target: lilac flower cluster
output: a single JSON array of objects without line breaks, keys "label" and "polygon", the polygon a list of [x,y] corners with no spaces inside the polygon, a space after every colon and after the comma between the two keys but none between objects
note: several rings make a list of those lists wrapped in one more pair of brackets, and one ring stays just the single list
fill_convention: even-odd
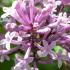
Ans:
[{"label": "lilac flower cluster", "polygon": [[[16,61],[17,61],[15,66],[11,69],[14,70],[38,70],[37,64],[47,64],[53,62],[55,60],[59,61],[58,62],[58,67],[60,68],[62,65],[62,61],[70,61],[70,37],[69,33],[70,27],[70,17],[69,15],[68,17],[66,12],[62,12],[62,7],[68,4],[68,5],[70,4],[70,0],[39,0],[15,0],[12,5],[11,7],[3,7],[3,11],[6,12],[0,17],[4,19],[7,18],[8,18],[8,21],[4,26],[7,32],[6,31],[5,37],[2,35],[1,34],[0,41],[0,60],[2,63],[5,59],[9,60],[9,59],[8,55],[14,52],[17,52],[17,53],[15,53]],[[59,45],[64,50],[59,50],[57,53],[56,51],[55,53],[54,48],[58,47],[55,45]],[[17,50],[20,50],[25,53],[24,56],[19,55],[18,52],[20,52]],[[15,46],[17,47],[11,48],[12,43],[13,45],[17,45]],[[58,6],[60,6],[59,13],[57,10]],[[47,60],[43,59],[45,58],[49,58]]]}]

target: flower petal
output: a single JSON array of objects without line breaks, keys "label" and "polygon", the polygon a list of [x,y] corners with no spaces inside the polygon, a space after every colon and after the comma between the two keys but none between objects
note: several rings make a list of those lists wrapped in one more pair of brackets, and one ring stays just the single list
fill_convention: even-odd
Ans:
[{"label": "flower petal", "polygon": [[0,61],[1,63],[4,62],[4,56],[2,54],[0,57]]},{"label": "flower petal", "polygon": [[38,56],[41,57],[45,57],[49,54],[45,51],[37,51]]},{"label": "flower petal", "polygon": [[5,41],[7,40],[3,39],[1,40],[0,41],[0,45],[3,45],[7,42]]},{"label": "flower petal", "polygon": [[5,38],[8,38],[10,34],[10,32],[8,32],[5,34]]},{"label": "flower petal", "polygon": [[62,60],[58,60],[58,67],[61,68],[62,64]]},{"label": "flower petal", "polygon": [[8,42],[6,42],[6,49],[8,50],[12,49],[10,47],[10,43]]},{"label": "flower petal", "polygon": [[51,29],[47,27],[42,29],[37,30],[37,33],[42,33],[40,34],[48,33],[46,34],[50,33]]},{"label": "flower petal", "polygon": [[43,44],[45,48],[49,46],[47,41],[45,40],[43,40]]},{"label": "flower petal", "polygon": [[50,47],[52,50],[56,45],[56,41],[52,41],[54,42],[51,42]]},{"label": "flower petal", "polygon": [[34,12],[34,0],[30,0],[29,6],[30,8],[30,18],[31,22],[33,22],[34,14],[33,16]]}]

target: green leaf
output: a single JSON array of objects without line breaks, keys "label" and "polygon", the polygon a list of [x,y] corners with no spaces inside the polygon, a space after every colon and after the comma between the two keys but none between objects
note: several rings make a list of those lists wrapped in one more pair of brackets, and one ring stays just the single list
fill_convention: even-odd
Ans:
[{"label": "green leaf", "polygon": [[9,61],[5,61],[2,63],[0,63],[0,70],[11,70],[12,66],[13,68],[14,62],[15,61],[11,60]]},{"label": "green leaf", "polygon": [[61,68],[59,69],[58,66],[57,61],[55,61],[51,64],[45,64],[47,65],[42,64],[39,64],[38,66],[39,70],[62,70],[66,70],[66,67],[64,63],[63,64]]},{"label": "green leaf", "polygon": [[61,46],[57,45],[54,49],[54,50],[56,53],[60,50],[64,51],[62,50],[64,50]]}]

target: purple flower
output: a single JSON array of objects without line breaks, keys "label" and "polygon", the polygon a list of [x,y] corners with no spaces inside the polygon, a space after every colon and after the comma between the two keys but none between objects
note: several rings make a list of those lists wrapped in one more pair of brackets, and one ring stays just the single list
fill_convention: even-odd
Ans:
[{"label": "purple flower", "polygon": [[[6,14],[4,14],[1,16],[2,18],[7,17],[7,14],[11,16],[23,25],[23,26],[26,30],[31,30],[33,25],[33,29],[34,27],[36,29],[38,26],[41,27],[39,26],[40,24],[43,20],[44,19],[50,14],[53,7],[52,4],[49,4],[45,7],[47,8],[42,9],[41,12],[37,12],[34,8],[38,9],[34,6],[34,2],[35,1],[31,0],[29,2],[29,12],[30,14],[27,13],[27,9],[24,9],[28,6],[25,6],[24,1],[15,1],[12,5],[12,7],[8,8],[4,7],[3,9],[5,13]],[[35,15],[34,11],[36,11],[37,15]],[[43,30],[45,30],[44,28]],[[14,12],[13,13],[13,11],[14,11]],[[23,14],[23,15],[22,16],[22,14]],[[37,23],[37,24],[36,25],[36,23]],[[31,25],[32,25],[32,26],[31,27]],[[28,28],[29,28],[30,29],[28,29]],[[39,29],[39,28],[38,27],[38,29]],[[47,29],[47,28],[46,27],[46,29]],[[46,32],[47,32],[47,31],[46,30]]]},{"label": "purple flower", "polygon": [[57,53],[57,58],[56,58],[58,61],[58,67],[60,68],[62,65],[62,61],[64,60],[68,61],[69,59],[70,58],[66,55],[63,55],[62,52],[62,50],[58,50],[60,51]]},{"label": "purple flower", "polygon": [[48,46],[48,42],[44,40],[43,39],[43,43],[44,47],[39,45],[38,43],[37,46],[40,50],[37,52],[40,57],[46,57],[48,54],[52,56],[52,57],[55,56],[54,52],[51,50],[56,46],[56,42],[55,41],[53,42],[49,45]]},{"label": "purple flower", "polygon": [[7,32],[5,35],[5,39],[3,39],[0,41],[0,45],[5,45],[5,46],[9,51],[10,49],[10,45],[11,41],[15,35],[15,32],[9,33],[11,32]]},{"label": "purple flower", "polygon": [[30,46],[27,50],[25,55],[23,59],[21,59],[20,56],[19,58],[17,54],[16,56],[16,60],[17,58],[18,62],[14,67],[13,70],[26,70],[24,69],[28,70],[32,70],[31,69],[29,65],[29,62],[30,64],[33,60],[33,58],[29,57],[30,51],[31,51],[31,47]]},{"label": "purple flower", "polygon": [[4,62],[6,60],[10,60],[9,56],[5,53],[7,53],[7,50],[0,50],[0,62]]},{"label": "purple flower", "polygon": [[[8,50],[10,50],[10,45],[12,41],[12,43],[16,41],[13,41],[13,38],[17,36],[17,33],[15,32],[10,32],[12,33],[8,32],[5,34],[5,39],[3,39],[0,41],[0,45],[5,45],[5,48]],[[23,39],[22,38],[18,36],[18,41],[16,42],[20,41],[19,42]]]},{"label": "purple flower", "polygon": [[[69,4],[65,2],[65,0],[64,1],[62,0],[58,1],[54,0],[43,1],[45,0],[15,0],[12,5],[11,7],[3,7],[3,11],[5,12],[1,17],[2,19],[9,18],[7,17],[12,18],[13,21],[7,22],[4,26],[7,31],[5,35],[5,38],[3,38],[0,40],[0,44],[2,49],[0,50],[1,58],[5,59],[6,56],[12,53],[13,52],[20,52],[16,50],[18,50],[18,49],[25,53],[24,55],[23,53],[23,57],[18,55],[16,55],[16,59],[17,63],[16,64],[13,68],[13,70],[38,70],[37,66],[39,62],[40,63],[47,63],[47,62],[48,61],[48,63],[53,61],[53,60],[57,60],[58,62],[58,67],[60,68],[62,64],[63,59],[65,61],[69,61],[69,57],[70,56],[66,55],[61,54],[64,52],[59,51],[57,54],[54,50],[54,49],[56,46],[57,45],[62,46],[64,50],[65,49],[67,53],[70,52],[70,47],[69,49],[70,43],[69,45],[70,39],[70,34],[69,36],[68,32],[70,29],[70,17],[69,15],[68,17],[66,12],[63,13],[61,9],[60,9],[59,13],[58,10],[57,12],[58,6],[61,7],[60,5],[61,5],[65,4],[63,5]],[[40,57],[46,57],[50,59],[49,61],[47,60],[46,60]],[[11,48],[10,49],[11,44],[15,45],[15,47]],[[39,3],[40,4],[38,8],[37,3]],[[32,66],[31,68],[30,64],[31,62]],[[56,13],[58,14],[55,14]],[[5,57],[4,56],[5,54]]]},{"label": "purple flower", "polygon": [[6,51],[6,49],[2,47],[3,49],[0,50],[0,62],[4,62],[6,60],[10,60],[9,56],[7,55],[8,51],[7,49]]}]

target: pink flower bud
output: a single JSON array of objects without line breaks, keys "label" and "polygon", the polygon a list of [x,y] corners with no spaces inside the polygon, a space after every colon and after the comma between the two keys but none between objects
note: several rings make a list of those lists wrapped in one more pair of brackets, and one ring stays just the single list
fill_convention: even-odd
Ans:
[{"label": "pink flower bud", "polygon": [[5,27],[7,30],[10,29],[14,29],[16,26],[16,24],[14,23],[7,23],[5,26]]}]

